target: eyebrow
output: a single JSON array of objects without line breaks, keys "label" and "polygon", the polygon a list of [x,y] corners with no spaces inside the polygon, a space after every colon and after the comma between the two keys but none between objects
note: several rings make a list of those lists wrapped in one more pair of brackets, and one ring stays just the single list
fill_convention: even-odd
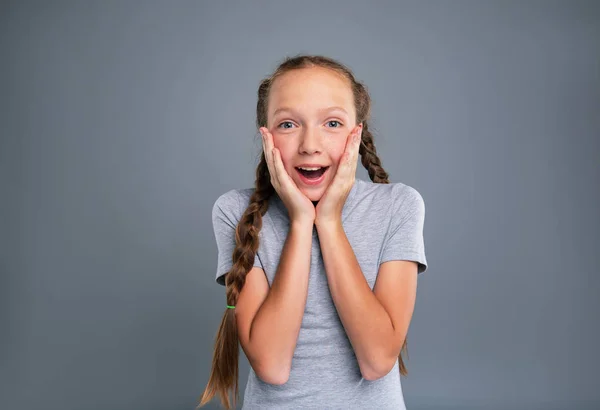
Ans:
[{"label": "eyebrow", "polygon": [[[318,110],[320,112],[327,112],[335,110],[339,110],[344,112],[344,113],[348,114],[348,112],[343,108],[339,106],[331,106],[333,107],[329,107]],[[293,108],[289,107],[281,107],[276,110],[273,114],[273,116],[277,115],[278,113],[287,111],[290,112],[294,113],[296,112]]]}]

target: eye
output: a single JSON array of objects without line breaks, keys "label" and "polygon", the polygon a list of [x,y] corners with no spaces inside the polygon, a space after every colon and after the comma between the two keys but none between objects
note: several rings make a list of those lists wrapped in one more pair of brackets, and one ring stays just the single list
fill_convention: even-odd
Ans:
[{"label": "eye", "polygon": [[[281,126],[284,124],[291,124],[293,123],[289,121],[285,121],[281,123],[278,126],[278,128],[282,128]],[[282,127],[287,129],[290,127]]]},{"label": "eye", "polygon": [[335,128],[340,128],[338,127],[342,126],[341,122],[340,122],[336,120],[331,120],[327,122],[330,123],[335,123],[340,124],[336,127],[332,127]]}]

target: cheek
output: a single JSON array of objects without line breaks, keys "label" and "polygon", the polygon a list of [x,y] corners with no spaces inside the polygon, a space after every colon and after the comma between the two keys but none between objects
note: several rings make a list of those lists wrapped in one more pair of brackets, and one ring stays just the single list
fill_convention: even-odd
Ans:
[{"label": "cheek", "polygon": [[291,165],[294,159],[294,157],[293,152],[288,152],[281,148],[279,148],[280,150],[280,154],[282,163],[284,168],[289,175],[293,175],[292,174],[294,170],[292,165]]},{"label": "cheek", "polygon": [[336,146],[330,153],[332,159],[336,165],[339,164],[340,160],[344,154],[345,146]]},{"label": "cheek", "polygon": [[290,149],[289,144],[285,144],[282,140],[282,139],[275,135],[273,135],[273,147],[278,149],[281,160],[285,168],[290,161],[291,157],[292,157]]}]

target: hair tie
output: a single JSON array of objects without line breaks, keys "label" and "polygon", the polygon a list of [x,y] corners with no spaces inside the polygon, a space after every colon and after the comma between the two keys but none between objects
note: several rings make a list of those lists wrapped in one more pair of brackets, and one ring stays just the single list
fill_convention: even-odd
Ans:
[{"label": "hair tie", "polygon": [[235,308],[235,306],[231,306],[227,305],[227,309],[228,308],[232,309]]}]

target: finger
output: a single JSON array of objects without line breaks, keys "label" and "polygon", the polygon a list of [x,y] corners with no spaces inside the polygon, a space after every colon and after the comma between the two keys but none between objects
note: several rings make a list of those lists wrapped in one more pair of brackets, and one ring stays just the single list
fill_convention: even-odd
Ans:
[{"label": "finger", "polygon": [[268,163],[271,159],[270,154],[270,152],[268,137],[268,132],[265,127],[261,127],[260,130],[262,138],[263,150]]},{"label": "finger", "polygon": [[290,177],[284,167],[279,150],[277,148],[273,148],[274,156],[273,160],[276,171],[279,185],[287,185]]},{"label": "finger", "polygon": [[343,170],[345,178],[350,178],[355,174],[356,170],[356,166],[358,155],[358,149],[360,145],[360,127],[353,131],[349,137],[346,151],[344,154]]},{"label": "finger", "polygon": [[270,173],[275,176],[275,171],[273,161],[273,152],[272,154],[273,149],[272,142],[269,131],[265,128],[261,128],[263,136],[263,148],[269,169]]},{"label": "finger", "polygon": [[266,128],[262,127],[261,126],[260,130],[263,137],[263,149],[268,168],[273,183],[277,184],[278,182],[277,177],[277,173],[273,161],[273,150],[271,141],[270,134]]},{"label": "finger", "polygon": [[353,165],[355,170],[356,167],[356,163],[359,155],[360,146],[362,141],[362,127],[359,127],[359,128],[356,133],[353,153],[353,157],[351,162]]},{"label": "finger", "polygon": [[267,149],[270,155],[271,161],[271,165],[273,169],[273,174],[276,178],[279,185],[288,181],[291,182],[291,178],[285,169],[282,161],[279,149],[275,148],[273,143],[272,134],[266,129],[265,133],[267,141]]},{"label": "finger", "polygon": [[277,161],[275,155],[275,150],[272,135],[269,130],[265,127],[263,129],[265,137],[265,147],[266,149],[265,154],[269,157],[270,172],[274,179],[276,183],[280,184],[280,178],[277,165]]},{"label": "finger", "polygon": [[357,159],[358,158],[360,147],[362,140],[362,128],[359,128],[356,133],[356,137],[354,152],[353,150],[354,158]]},{"label": "finger", "polygon": [[349,136],[346,147],[344,161],[344,165],[352,167],[354,161],[357,157],[358,153],[358,148],[360,144],[360,127],[353,130],[353,131]]},{"label": "finger", "polygon": [[352,153],[360,139],[360,127],[357,127],[352,130],[349,134],[347,138],[346,151]]}]

